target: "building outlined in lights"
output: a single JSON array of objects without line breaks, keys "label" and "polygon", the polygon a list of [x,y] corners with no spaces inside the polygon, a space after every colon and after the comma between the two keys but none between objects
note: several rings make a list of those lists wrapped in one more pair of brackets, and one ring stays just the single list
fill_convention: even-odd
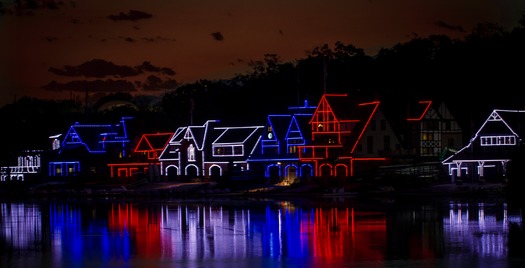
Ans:
[{"label": "building outlined in lights", "polygon": [[141,174],[146,178],[153,180],[160,180],[160,165],[159,156],[167,145],[174,133],[168,132],[163,132],[159,133],[149,133],[143,134],[137,143],[129,159],[118,159],[123,160],[116,163],[109,163],[108,166],[110,170],[110,178],[120,178],[124,179],[129,178],[133,178]]},{"label": "building outlined in lights", "polygon": [[[461,144],[462,136],[461,129],[444,104],[430,101],[401,101],[395,102],[366,101],[354,99],[347,94],[324,94],[321,99],[310,121],[311,133],[311,145],[299,146],[299,157],[302,162],[310,162],[314,167],[316,177],[348,177],[376,175],[386,172],[390,174],[404,174],[408,172],[414,176],[439,173],[440,165],[438,159],[443,149],[443,144],[450,146]],[[414,164],[428,163],[415,169]]]},{"label": "building outlined in lights", "polygon": [[261,137],[255,148],[254,152],[248,159],[255,173],[262,174],[271,182],[279,182],[282,178],[282,183],[286,185],[292,184],[298,182],[303,182],[314,176],[314,170],[311,164],[301,162],[299,158],[299,146],[303,146],[309,144],[311,139],[311,133],[309,129],[309,122],[317,106],[310,106],[306,100],[303,106],[294,107],[294,106],[288,108],[288,113],[268,115],[265,127]]},{"label": "building outlined in lights", "polygon": [[[120,178],[127,180],[141,174],[154,179],[187,181],[195,179],[209,180],[224,177],[237,178],[264,178],[267,182],[289,184],[305,181],[311,178],[341,177],[342,178],[406,174],[420,176],[435,175],[444,169],[442,165],[447,165],[451,171],[455,166],[440,162],[445,148],[454,148],[462,143],[463,132],[444,103],[426,100],[382,101],[356,98],[347,94],[324,94],[316,106],[304,102],[304,106],[290,107],[287,113],[267,115],[266,125],[223,126],[219,120],[208,120],[204,124],[178,127],[174,132],[152,133],[137,133],[131,136],[128,132],[128,123],[132,117],[123,117],[118,124],[72,124],[64,136],[53,136],[52,149],[41,158],[42,173],[49,177],[75,177],[80,175],[90,178],[96,175],[106,179]],[[8,169],[2,168],[5,177]]]},{"label": "building outlined in lights", "polygon": [[132,149],[130,140],[127,129],[127,121],[134,119],[130,117],[123,117],[118,124],[86,124],[76,123],[70,126],[59,147],[48,154],[48,177],[69,177],[82,176],[89,177],[100,176],[107,177],[109,174],[106,164],[109,161],[115,161],[115,159],[126,158],[130,153]]},{"label": "building outlined in lights", "polygon": [[473,135],[468,144],[441,162],[447,169],[452,182],[459,184],[466,182],[477,182],[481,183],[490,182],[501,182],[506,183],[508,179],[508,165],[513,161],[513,157],[522,152],[523,142],[522,138],[525,134],[525,110],[514,110],[494,109],[475,134]]},{"label": "building outlined in lights", "polygon": [[202,125],[188,126],[178,128],[159,157],[161,171],[161,175],[165,176],[168,180],[180,180],[184,181],[199,178],[215,179],[226,176],[231,176],[249,171],[250,167],[247,160],[252,153],[255,145],[260,138],[264,126],[222,126],[219,120],[209,120]]}]

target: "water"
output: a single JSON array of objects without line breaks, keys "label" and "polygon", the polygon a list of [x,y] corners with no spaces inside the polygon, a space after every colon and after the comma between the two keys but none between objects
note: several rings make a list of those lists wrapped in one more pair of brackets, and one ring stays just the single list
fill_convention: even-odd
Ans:
[{"label": "water", "polygon": [[525,267],[525,241],[522,208],[502,200],[410,200],[338,198],[334,199],[302,200],[204,198],[200,199],[177,199],[160,201],[107,199],[95,200],[45,200],[26,202],[0,202],[0,267],[226,267],[231,268],[254,267]]}]

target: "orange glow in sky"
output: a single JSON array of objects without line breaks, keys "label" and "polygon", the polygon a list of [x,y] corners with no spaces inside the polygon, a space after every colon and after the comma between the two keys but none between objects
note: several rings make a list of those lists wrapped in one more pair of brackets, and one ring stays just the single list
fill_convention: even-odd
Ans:
[{"label": "orange glow in sky", "polygon": [[[525,8],[525,1],[434,0],[424,1],[415,0],[399,1],[373,0],[323,0],[283,1],[268,0],[178,1],[145,1],[129,0],[123,1],[80,0],[76,1],[33,1],[40,4],[34,8],[27,5],[17,6],[11,1],[2,1],[0,8],[0,96],[0,107],[23,96],[46,98],[69,98],[72,91],[81,96],[81,83],[73,84],[75,89],[65,90],[60,85],[73,81],[124,79],[131,82],[126,89],[141,94],[161,94],[175,87],[168,81],[175,81],[179,84],[192,83],[200,79],[228,79],[249,70],[248,62],[263,59],[265,54],[278,54],[284,63],[304,58],[308,50],[327,44],[332,47],[338,41],[364,49],[367,54],[372,56],[381,48],[389,48],[417,37],[426,37],[432,34],[444,34],[454,38],[461,38],[470,33],[476,24],[484,22],[496,23],[507,29],[515,27]],[[124,66],[136,69],[145,62],[156,68],[123,77],[112,73],[98,77],[86,77],[79,66],[98,59],[120,67]],[[92,86],[90,90],[107,92],[118,91],[118,86],[103,89]],[[162,68],[173,71],[173,75],[158,70]],[[56,84],[44,89],[53,80]],[[148,81],[150,74],[156,77]],[[96,64],[101,72],[105,69]]]}]

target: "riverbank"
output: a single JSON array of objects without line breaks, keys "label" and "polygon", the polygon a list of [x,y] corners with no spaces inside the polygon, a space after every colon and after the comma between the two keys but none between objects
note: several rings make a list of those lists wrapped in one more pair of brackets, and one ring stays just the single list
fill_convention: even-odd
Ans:
[{"label": "riverbank", "polygon": [[247,183],[223,184],[212,182],[149,182],[145,180],[127,184],[100,182],[72,182],[56,181],[36,183],[16,183],[4,184],[0,191],[3,199],[74,198],[108,198],[133,197],[162,199],[177,198],[214,196],[218,197],[223,196],[250,197],[257,196],[280,197],[331,198],[384,197],[497,197],[506,195],[506,185],[499,183],[466,183],[459,185],[452,183],[431,183],[414,186],[395,186],[384,184],[357,182],[347,183],[337,186],[312,183],[297,184],[289,186],[274,184],[251,184]]}]

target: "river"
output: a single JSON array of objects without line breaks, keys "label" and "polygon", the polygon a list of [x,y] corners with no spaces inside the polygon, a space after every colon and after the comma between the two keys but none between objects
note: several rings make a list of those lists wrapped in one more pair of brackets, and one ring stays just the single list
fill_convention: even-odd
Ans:
[{"label": "river", "polygon": [[501,198],[491,199],[414,198],[406,199],[378,198],[344,198],[286,199],[264,198],[205,197],[161,200],[110,198],[84,199],[47,199],[28,201],[0,201],[0,267],[226,267],[230,268],[251,267],[508,267],[525,267],[525,239],[523,223],[523,208]]}]

